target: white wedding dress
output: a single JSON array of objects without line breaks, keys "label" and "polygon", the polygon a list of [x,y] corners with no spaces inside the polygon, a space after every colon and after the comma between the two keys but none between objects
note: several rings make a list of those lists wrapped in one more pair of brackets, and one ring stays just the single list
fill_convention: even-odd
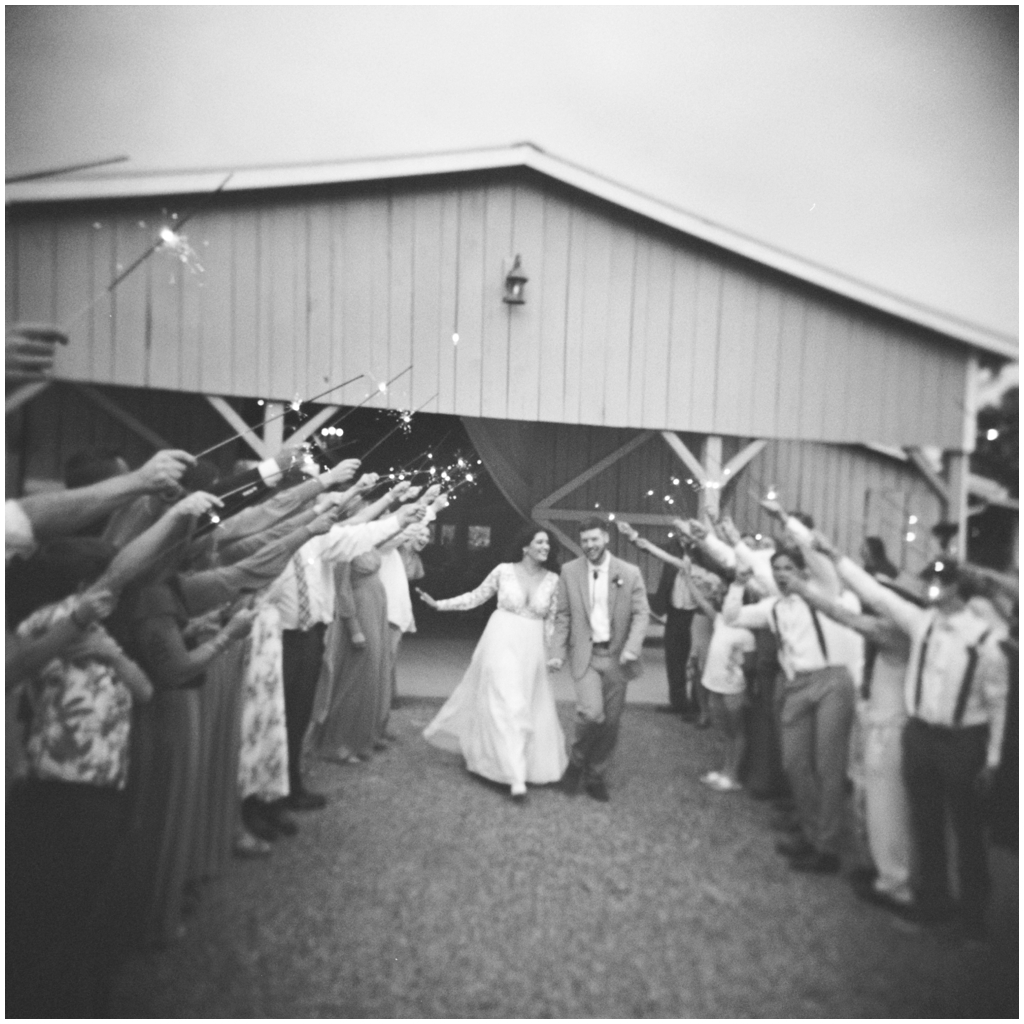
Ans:
[{"label": "white wedding dress", "polygon": [[423,734],[428,741],[441,748],[464,755],[468,770],[493,781],[510,785],[514,793],[525,791],[525,783],[543,784],[560,780],[568,763],[566,747],[546,669],[545,640],[553,628],[558,575],[547,572],[529,600],[513,564],[505,563],[498,565],[475,591],[437,602],[439,610],[464,610],[479,606],[497,592],[498,607],[490,617],[464,677]]}]

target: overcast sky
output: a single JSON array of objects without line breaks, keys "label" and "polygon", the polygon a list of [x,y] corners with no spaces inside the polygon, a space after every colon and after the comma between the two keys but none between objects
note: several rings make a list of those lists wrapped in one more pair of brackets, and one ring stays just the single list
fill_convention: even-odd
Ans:
[{"label": "overcast sky", "polygon": [[1018,17],[1017,7],[88,7],[6,7],[6,163],[10,174],[125,153],[133,159],[124,169],[187,169],[334,160],[533,142],[549,152],[703,217],[933,308],[1014,336],[1018,329]]}]

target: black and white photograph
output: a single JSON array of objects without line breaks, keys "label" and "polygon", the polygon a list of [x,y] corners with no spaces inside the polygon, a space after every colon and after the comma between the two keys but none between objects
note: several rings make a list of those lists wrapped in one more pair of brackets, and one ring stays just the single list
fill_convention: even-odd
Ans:
[{"label": "black and white photograph", "polygon": [[11,5],[6,6],[5,1013],[6,1018],[462,1019],[1019,1018],[1019,15],[1018,6],[435,5]]}]

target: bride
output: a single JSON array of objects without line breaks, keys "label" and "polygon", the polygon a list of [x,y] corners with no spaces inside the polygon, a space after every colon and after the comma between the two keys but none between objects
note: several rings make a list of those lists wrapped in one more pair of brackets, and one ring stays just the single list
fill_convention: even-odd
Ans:
[{"label": "bride", "polygon": [[519,536],[514,550],[523,553],[520,561],[499,564],[474,591],[438,602],[421,590],[417,591],[428,606],[442,612],[477,608],[497,592],[497,608],[488,621],[463,679],[422,735],[435,746],[463,754],[469,771],[510,787],[513,800],[526,802],[526,783],[551,783],[560,780],[568,762],[564,740],[546,670],[545,640],[552,634],[558,576],[545,568],[551,548],[547,532],[533,524]]}]

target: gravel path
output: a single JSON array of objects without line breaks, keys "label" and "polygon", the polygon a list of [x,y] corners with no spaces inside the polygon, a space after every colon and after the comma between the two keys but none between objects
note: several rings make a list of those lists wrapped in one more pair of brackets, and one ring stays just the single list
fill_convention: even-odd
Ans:
[{"label": "gravel path", "polygon": [[[440,703],[438,699],[406,697],[392,719],[400,741],[365,766],[314,765],[311,781],[331,797],[326,811],[302,816],[300,836],[278,842],[269,861],[236,863],[226,877],[207,885],[184,939],[170,950],[136,958],[122,973],[113,1008],[115,1016],[308,1017],[612,1017],[963,1016],[1016,1015],[1016,858],[1000,867],[1003,947],[950,946],[855,900],[844,879],[794,876],[773,852],[768,808],[740,794],[714,794],[695,781],[711,755],[711,738],[650,706],[632,705],[625,714],[610,805],[538,787],[521,809],[500,790],[466,773],[458,758],[429,747],[418,735]],[[565,727],[570,725],[571,705],[559,705]]]}]

